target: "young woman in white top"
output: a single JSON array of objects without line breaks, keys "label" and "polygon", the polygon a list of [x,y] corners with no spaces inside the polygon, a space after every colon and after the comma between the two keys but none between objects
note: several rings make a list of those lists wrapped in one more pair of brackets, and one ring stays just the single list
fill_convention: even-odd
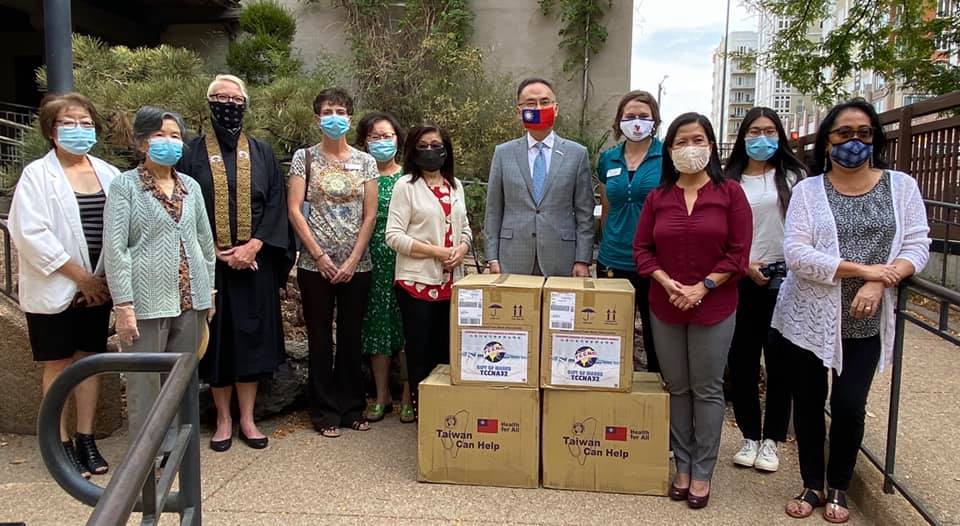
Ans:
[{"label": "young woman in white top", "polygon": [[[824,174],[801,181],[794,189],[785,224],[784,251],[789,272],[779,295],[771,326],[786,339],[800,468],[804,490],[786,505],[786,514],[798,518],[810,516],[817,505],[826,506],[822,516],[831,523],[842,523],[850,519],[846,496],[864,433],[865,407],[875,369],[883,370],[892,360],[897,282],[923,269],[929,257],[929,230],[923,200],[915,180],[906,173],[885,169],[886,136],[873,106],[861,98],[834,107],[822,122],[816,138],[813,165]],[[830,400],[831,413],[829,458],[825,462],[824,449],[826,434],[824,408],[828,390],[828,376],[832,376]]]},{"label": "young woman in white top", "polygon": [[[50,153],[26,166],[19,180],[9,216],[10,232],[18,251],[20,306],[25,313],[34,360],[43,363],[42,388],[44,394],[62,371],[80,358],[106,350],[111,304],[102,258],[103,210],[111,181],[120,173],[115,167],[88,154],[96,142],[100,124],[96,110],[91,101],[79,93],[50,96],[42,103],[38,118],[43,135],[51,145]],[[76,445],[70,436],[65,418],[61,419],[60,434],[65,450],[78,471],[86,477],[108,472],[108,465],[99,452],[93,437],[93,425],[99,393],[99,377],[90,377],[74,390],[77,409]]]},{"label": "young woman in white top", "polygon": [[[726,176],[740,182],[752,209],[753,231],[748,279],[740,280],[736,327],[728,359],[733,388],[732,400],[737,423],[743,436],[743,446],[732,459],[736,465],[772,472],[779,468],[778,442],[785,442],[790,412],[790,399],[787,382],[787,370],[782,346],[769,339],[770,323],[780,285],[786,273],[783,252],[784,220],[792,189],[805,172],[802,162],[791,152],[782,122],[772,108],[757,107],[749,111],[743,120],[725,170]],[[766,376],[766,400],[762,425],[758,384],[761,352],[764,357]]]}]

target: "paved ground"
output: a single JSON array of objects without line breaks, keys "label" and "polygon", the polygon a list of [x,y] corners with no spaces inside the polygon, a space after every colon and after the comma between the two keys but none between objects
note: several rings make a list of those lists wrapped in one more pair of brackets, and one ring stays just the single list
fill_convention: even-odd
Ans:
[{"label": "paved ground", "polygon": [[[739,444],[738,432],[730,423],[724,431],[721,463],[716,474],[713,499],[708,509],[696,511],[663,498],[547,490],[528,490],[425,484],[415,482],[415,428],[392,417],[365,433],[347,432],[340,439],[325,439],[302,426],[295,416],[264,423],[268,431],[280,430],[266,451],[254,451],[239,444],[223,455],[203,449],[203,512],[205,525],[261,525],[382,524],[386,525],[443,524],[558,524],[581,525],[660,524],[695,525],[800,525],[782,513],[784,501],[799,488],[795,451],[790,443],[782,457],[783,470],[770,476],[733,467],[729,460]],[[6,445],[0,448],[0,521],[24,521],[30,526],[83,524],[91,509],[72,501],[46,474],[32,436],[7,435],[0,438]],[[117,459],[125,447],[126,437],[117,436],[101,441],[106,456]],[[852,524],[870,524],[855,509]],[[802,524],[827,524],[817,516]]]}]

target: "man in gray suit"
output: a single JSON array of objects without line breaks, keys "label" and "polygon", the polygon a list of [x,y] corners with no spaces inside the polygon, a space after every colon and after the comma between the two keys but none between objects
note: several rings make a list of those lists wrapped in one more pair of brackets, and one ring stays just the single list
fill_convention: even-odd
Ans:
[{"label": "man in gray suit", "polygon": [[498,145],[492,160],[488,184],[484,229],[486,245],[486,256],[491,273],[531,274],[549,276],[588,276],[593,254],[595,204],[588,153],[584,146],[561,138],[552,131],[558,105],[552,84],[542,79],[526,79],[518,87],[518,115],[528,132],[523,137]]}]

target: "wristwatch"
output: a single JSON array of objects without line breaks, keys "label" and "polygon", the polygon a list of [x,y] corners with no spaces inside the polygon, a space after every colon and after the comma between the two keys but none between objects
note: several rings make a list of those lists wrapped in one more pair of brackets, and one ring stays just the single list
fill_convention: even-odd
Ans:
[{"label": "wristwatch", "polygon": [[709,290],[713,290],[717,287],[717,283],[708,277],[703,280],[703,284],[706,289]]}]

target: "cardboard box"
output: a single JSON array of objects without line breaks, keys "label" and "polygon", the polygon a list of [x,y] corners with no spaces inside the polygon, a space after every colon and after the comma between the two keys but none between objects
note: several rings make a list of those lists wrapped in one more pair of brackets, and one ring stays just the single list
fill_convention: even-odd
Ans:
[{"label": "cardboard box", "polygon": [[634,289],[628,280],[613,279],[550,277],[543,288],[543,333],[541,363],[541,386],[550,389],[581,389],[626,392],[631,389],[633,365],[634,319]]},{"label": "cardboard box", "polygon": [[651,377],[636,376],[629,393],[571,391],[567,390],[545,390],[543,406],[542,462],[543,486],[550,488],[663,496],[667,494],[669,481],[669,395],[661,386],[658,375]]},{"label": "cardboard box", "polygon": [[429,482],[531,488],[538,488],[540,451],[539,389],[534,388],[469,385],[451,385],[449,366],[439,365],[419,387],[418,460],[418,481]]},{"label": "cardboard box", "polygon": [[454,384],[475,384],[538,387],[539,375],[541,315],[542,277],[502,274],[468,275],[456,282],[453,290],[450,326],[452,380]]}]

